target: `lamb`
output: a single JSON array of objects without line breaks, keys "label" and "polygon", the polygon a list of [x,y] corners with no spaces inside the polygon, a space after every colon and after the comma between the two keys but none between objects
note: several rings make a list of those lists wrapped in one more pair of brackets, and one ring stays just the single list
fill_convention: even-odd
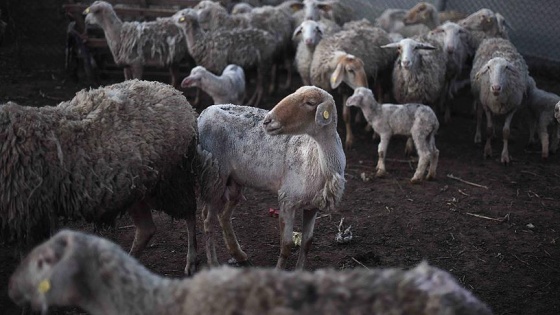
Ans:
[{"label": "lamb", "polygon": [[298,44],[295,59],[296,68],[302,79],[304,85],[311,85],[310,70],[314,52],[316,47],[323,37],[328,36],[341,30],[341,27],[334,23],[330,24],[326,24],[328,20],[321,21],[305,20],[294,30],[293,39],[301,37],[301,39]]},{"label": "lamb", "polygon": [[197,87],[201,89],[212,97],[214,104],[225,104],[229,103],[236,104],[242,104],[245,94],[245,76],[242,68],[233,64],[229,64],[224,70],[220,76],[215,75],[207,70],[203,66],[198,66],[192,69],[189,76],[184,79],[181,84],[181,87],[185,88],[190,87]]},{"label": "lamb", "polygon": [[344,172],[346,161],[340,138],[337,132],[337,115],[335,102],[330,94],[318,87],[304,86],[284,98],[270,112],[251,107],[228,105],[213,105],[204,110],[197,119],[200,134],[199,151],[202,167],[199,178],[206,240],[206,251],[209,265],[218,266],[214,243],[213,222],[217,216],[222,227],[229,252],[236,261],[242,265],[249,263],[247,254],[241,250],[231,224],[232,211],[242,198],[242,188],[246,186],[278,193],[281,240],[281,251],[276,267],[284,269],[293,245],[292,234],[296,210],[303,212],[303,227],[301,248],[295,268],[303,269],[312,240],[315,219],[318,211],[330,211],[340,202],[345,186]]},{"label": "lamb", "polygon": [[139,256],[156,230],[150,208],[160,209],[173,217],[186,219],[188,227],[188,250],[186,272],[191,274],[196,268],[196,249],[195,220],[196,202],[194,188],[195,184],[197,156],[195,149],[197,142],[196,113],[181,93],[170,86],[163,83],[129,80],[124,82],[93,90],[82,90],[71,100],[55,106],[27,107],[10,102],[0,107],[0,156],[2,168],[0,175],[0,223],[2,233],[28,247],[35,244],[55,229],[59,217],[80,218],[100,224],[109,223],[126,210],[132,217],[136,231],[131,253]]},{"label": "lamb", "polygon": [[491,38],[483,41],[476,53],[470,77],[472,90],[477,110],[477,124],[475,138],[475,143],[481,143],[481,131],[482,109],[485,113],[487,124],[487,138],[484,150],[484,158],[492,155],[491,141],[494,135],[493,126],[493,115],[506,115],[503,130],[503,148],[501,156],[501,162],[507,165],[510,161],[508,146],[508,141],[510,133],[510,123],[516,111],[522,107],[524,98],[527,94],[528,74],[528,68],[522,56],[510,41],[502,38]]},{"label": "lamb", "polygon": [[375,99],[372,91],[367,88],[359,87],[354,90],[354,94],[347,100],[346,106],[355,106],[361,109],[366,119],[373,129],[380,137],[380,142],[378,148],[378,160],[376,177],[382,177],[386,175],[385,160],[385,156],[390,139],[394,135],[402,135],[412,137],[419,156],[419,162],[415,173],[411,180],[411,183],[417,183],[422,180],[425,171],[429,163],[430,165],[426,180],[434,179],[436,175],[436,171],[439,155],[439,151],[435,145],[435,136],[439,127],[439,123],[435,114],[429,106],[413,103],[400,105],[392,104],[379,104]]},{"label": "lamb", "polygon": [[193,10],[183,10],[182,15],[175,20],[186,34],[186,40],[189,52],[197,64],[204,67],[209,71],[215,73],[220,73],[226,68],[228,64],[236,64],[243,67],[246,72],[248,68],[252,68],[256,67],[258,72],[257,87],[254,94],[249,101],[250,105],[258,106],[263,94],[263,86],[264,76],[270,68],[269,63],[274,53],[275,45],[276,41],[273,35],[265,31],[252,28],[245,29],[217,30],[211,32],[202,30],[198,21],[197,13]]},{"label": "lamb", "polygon": [[[528,106],[530,114],[529,121],[530,130],[529,133],[529,144],[532,144],[536,142],[534,137],[538,125],[538,134],[541,141],[541,156],[543,160],[548,159],[549,153],[549,145],[550,143],[550,152],[557,152],[560,133],[560,129],[554,119],[555,105],[560,102],[560,96],[543,90],[538,88],[533,78],[529,76],[527,98],[526,102]],[[547,128],[552,124],[552,141],[549,142],[549,136]]]},{"label": "lamb", "polygon": [[[368,87],[368,77],[372,78],[378,88],[380,83],[376,75],[390,67],[394,59],[392,54],[385,52],[380,46],[391,43],[387,33],[380,28],[372,27],[360,27],[360,23],[355,28],[345,29],[321,40],[317,46],[313,55],[310,72],[310,78],[312,84],[326,90],[336,89],[343,81],[352,88],[359,87]],[[346,127],[346,138],[345,145],[347,149],[352,147],[354,138],[351,126],[350,108],[343,107],[343,117]]]},{"label": "lamb", "polygon": [[293,272],[261,268],[244,269],[224,267],[203,271],[188,279],[174,279],[162,277],[153,273],[122,251],[119,246],[106,239],[68,230],[64,230],[33,250],[14,272],[9,281],[8,294],[13,301],[20,305],[31,305],[32,309],[46,314],[50,305],[77,306],[92,315],[103,314],[159,314],[163,315],[210,314],[303,314],[437,314],[492,315],[490,308],[458,283],[452,274],[423,262],[411,269],[383,268],[369,269],[363,268],[342,270],[326,269]]},{"label": "lamb", "polygon": [[188,57],[188,53],[184,34],[171,19],[162,19],[151,22],[122,22],[116,14],[111,4],[104,1],[96,1],[84,11],[86,23],[99,25],[103,30],[116,65],[125,66],[124,73],[125,79],[142,79],[143,66],[169,67],[171,75],[171,82],[172,86],[178,86],[178,64]]}]

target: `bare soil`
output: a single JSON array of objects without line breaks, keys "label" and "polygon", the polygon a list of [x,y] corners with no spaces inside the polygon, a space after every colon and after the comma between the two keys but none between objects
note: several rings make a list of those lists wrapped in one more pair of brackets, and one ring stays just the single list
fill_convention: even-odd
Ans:
[{"label": "bare soil", "polygon": [[[437,180],[416,185],[409,184],[415,167],[414,158],[404,156],[404,139],[393,139],[387,154],[387,178],[374,178],[378,143],[372,139],[372,135],[363,131],[363,124],[356,126],[357,144],[347,152],[346,189],[342,202],[335,213],[321,213],[316,224],[314,245],[310,252],[308,269],[331,267],[338,269],[362,267],[411,267],[423,260],[450,272],[466,287],[491,306],[495,314],[560,314],[560,158],[553,154],[546,163],[541,160],[539,147],[527,148],[528,134],[523,112],[518,113],[513,125],[510,150],[513,160],[507,167],[500,163],[501,140],[494,141],[494,158],[483,159],[483,147],[473,143],[475,124],[471,111],[471,101],[468,91],[464,91],[455,104],[455,113],[451,124],[441,126],[437,139],[440,156]],[[248,189],[245,194],[247,200],[236,209],[234,223],[240,242],[255,266],[273,268],[279,253],[279,231],[277,218],[269,216],[269,208],[278,206],[275,195]],[[4,70],[0,75],[0,103],[9,100],[32,106],[57,103],[70,98],[86,84],[65,80],[61,73],[36,69],[24,72],[3,63]],[[172,220],[164,214],[154,212],[158,232],[139,261],[155,272],[169,277],[182,277],[186,254],[186,227],[184,222]],[[19,309],[7,298],[7,281],[17,264],[16,249],[13,245],[0,242],[0,314],[19,314]],[[117,221],[116,228],[100,231],[102,236],[112,239],[128,251],[134,234],[131,218],[124,216]],[[337,226],[342,217],[352,227],[353,241],[343,245],[335,243]],[[281,91],[267,97],[262,107],[270,108],[280,99],[297,88],[301,82],[296,80],[289,91]],[[560,94],[560,82],[536,76],[539,86]],[[206,260],[200,221],[198,226],[199,258],[204,268]],[[92,224],[77,221],[68,223],[71,228],[93,232]],[[51,314],[78,314],[79,309],[52,309]],[[224,245],[218,248],[220,258],[224,263],[229,259]],[[103,84],[118,82],[121,78],[116,76],[106,79]],[[293,269],[297,255],[295,251],[288,267]],[[340,122],[339,131],[344,139],[344,128]],[[450,176],[474,183],[469,185]],[[190,99],[193,91],[186,91]]]}]

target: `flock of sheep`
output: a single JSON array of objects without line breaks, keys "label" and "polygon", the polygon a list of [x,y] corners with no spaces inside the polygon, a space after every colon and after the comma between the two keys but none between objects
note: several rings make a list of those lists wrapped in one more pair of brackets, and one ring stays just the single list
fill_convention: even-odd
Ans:
[{"label": "flock of sheep", "polygon": [[[126,82],[77,93],[73,99],[53,107],[30,108],[10,102],[0,106],[0,216],[2,233],[29,249],[57,230],[59,217],[82,218],[97,224],[110,223],[122,212],[129,212],[137,229],[130,254],[139,256],[155,232],[151,208],[188,221],[188,249],[185,272],[192,279],[172,280],[151,273],[114,244],[100,237],[62,230],[30,253],[10,279],[9,294],[14,301],[45,313],[50,305],[77,305],[92,314],[240,314],[309,314],[316,311],[328,314],[491,314],[490,309],[457,283],[448,273],[423,263],[408,271],[393,269],[303,272],[311,242],[317,213],[334,209],[344,194],[346,160],[344,149],[353,146],[351,107],[356,105],[379,138],[377,176],[384,176],[386,150],[392,135],[408,135],[407,151],[416,150],[420,160],[411,182],[435,178],[439,156],[435,138],[440,124],[435,113],[441,111],[446,123],[451,119],[451,101],[459,88],[470,84],[478,117],[475,142],[481,142],[482,114],[486,114],[487,135],[484,155],[492,155],[493,116],[504,116],[502,162],[509,163],[509,125],[515,112],[527,106],[532,114],[530,122],[531,141],[538,126],[543,158],[558,147],[558,130],[550,143],[546,127],[560,120],[560,97],[537,88],[524,60],[508,38],[504,17],[485,8],[456,22],[440,22],[445,15],[423,1],[408,11],[391,9],[379,17],[375,25],[366,20],[355,20],[343,1],[287,1],[274,6],[253,7],[245,3],[229,12],[218,3],[204,0],[194,7],[152,22],[121,22],[109,3],[97,0],[85,11],[86,21],[102,27],[116,63],[124,67]],[[267,190],[278,194],[281,243],[276,269],[284,269],[294,244],[293,230],[296,213],[302,213],[302,240],[295,272],[263,269],[214,268],[198,273],[196,239],[197,196],[201,203],[208,266],[219,267],[215,246],[215,227],[220,225],[229,254],[241,265],[252,265],[238,243],[231,221],[234,208],[243,199],[244,186]],[[269,111],[257,107],[264,94],[275,91],[278,67],[294,68],[305,85],[288,95]],[[177,87],[198,87],[210,95],[215,102],[198,115]],[[172,85],[138,80],[146,64],[171,68]],[[332,93],[343,94],[342,118],[347,126],[344,145],[337,132],[338,112]],[[177,66],[189,57],[199,65],[179,84]],[[257,69],[255,92],[244,106],[248,69]],[[283,88],[291,86],[290,70]]]}]

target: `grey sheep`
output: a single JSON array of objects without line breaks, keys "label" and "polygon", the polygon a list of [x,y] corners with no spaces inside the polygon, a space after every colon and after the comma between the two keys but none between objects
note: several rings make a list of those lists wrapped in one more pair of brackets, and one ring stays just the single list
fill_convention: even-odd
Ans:
[{"label": "grey sheep", "polygon": [[186,35],[186,40],[189,52],[197,64],[214,73],[220,73],[226,68],[228,64],[236,64],[242,67],[246,71],[250,68],[256,68],[258,73],[257,84],[257,88],[248,103],[255,106],[259,104],[263,94],[263,89],[264,77],[270,68],[270,62],[274,53],[276,40],[273,35],[265,31],[253,28],[242,29],[236,28],[229,30],[224,30],[206,31],[201,28],[198,19],[196,11],[192,10],[183,10],[181,16],[176,18],[176,22],[180,25]]},{"label": "grey sheep", "polygon": [[415,6],[408,10],[406,14],[403,19],[403,23],[406,25],[421,24],[425,25],[431,30],[435,28],[440,25],[439,13],[437,9],[433,4],[426,2],[418,2]]},{"label": "grey sheep", "polygon": [[502,38],[507,39],[509,38],[505,26],[505,18],[489,9],[483,8],[461,20],[457,23],[469,31],[471,35],[471,45],[473,50],[476,51],[484,39],[491,38]]},{"label": "grey sheep", "polygon": [[317,21],[321,19],[321,17],[327,18],[336,22],[337,24],[342,25],[356,19],[355,15],[356,15],[352,7],[339,0],[324,1],[318,0],[303,0],[303,3],[296,3],[291,6],[294,10],[301,10],[303,13],[301,18],[296,20],[298,25],[304,20],[313,20]]},{"label": "grey sheep", "polygon": [[64,230],[33,250],[11,276],[8,291],[10,298],[19,305],[31,305],[32,309],[46,313],[51,305],[78,306],[90,314],[116,315],[141,314],[181,315],[192,314],[206,315],[213,314],[267,314],[286,315],[343,314],[402,315],[407,314],[428,315],[492,315],[492,310],[469,291],[461,286],[453,276],[447,272],[423,262],[411,269],[385,268],[366,269],[362,268],[342,270],[326,269],[293,272],[261,268],[242,269],[227,267],[216,268],[200,272],[191,278],[183,279],[165,278],[153,273],[122,251],[119,246],[108,240],[79,232]]},{"label": "grey sheep", "polygon": [[506,115],[502,132],[503,140],[503,148],[501,156],[501,162],[507,165],[510,161],[508,146],[508,141],[510,133],[510,123],[516,111],[522,107],[524,98],[527,94],[527,87],[529,78],[527,65],[523,57],[509,40],[500,38],[491,38],[483,41],[476,52],[470,76],[472,90],[477,110],[477,124],[475,138],[475,143],[481,143],[481,130],[482,110],[486,114],[487,130],[487,137],[484,152],[484,158],[492,155],[491,141],[494,136],[493,115]]},{"label": "grey sheep", "polygon": [[[159,209],[173,217],[187,219],[189,247],[186,272],[193,272],[196,267],[195,211],[196,207],[194,188],[195,181],[197,132],[196,113],[182,94],[171,86],[162,83],[129,80],[122,83],[87,91],[82,89],[71,101],[63,102],[56,106],[26,107],[11,102],[0,106],[0,155],[2,162],[0,177],[0,222],[4,235],[9,235],[28,246],[33,245],[57,228],[56,223],[59,217],[80,218],[100,224],[110,223],[120,214],[126,211],[132,216],[136,231],[131,253],[138,256],[156,231],[150,209]],[[45,234],[37,227],[48,225]]]},{"label": "grey sheep", "polygon": [[184,78],[180,86],[184,88],[191,87],[197,87],[199,88],[211,96],[214,104],[225,104],[229,103],[236,104],[242,104],[245,94],[245,76],[242,68],[233,64],[229,64],[224,70],[220,76],[215,75],[201,66],[197,66],[191,70],[190,75]]},{"label": "grey sheep", "polygon": [[[538,127],[538,135],[541,142],[541,155],[542,159],[547,159],[549,156],[549,144],[550,146],[550,152],[555,153],[558,148],[560,129],[555,120],[555,105],[560,102],[560,96],[556,94],[548,92],[538,88],[533,78],[529,76],[528,91],[526,101],[530,114],[528,118],[530,127],[529,134],[529,144],[532,144],[536,142],[534,137]],[[552,128],[552,139],[550,142],[549,140],[548,126]]]},{"label": "grey sheep", "polygon": [[419,156],[419,163],[410,183],[416,183],[422,180],[426,169],[429,163],[429,169],[426,179],[435,179],[439,155],[439,151],[435,145],[435,136],[439,128],[439,123],[435,114],[429,106],[414,103],[404,104],[381,104],[376,101],[372,91],[367,88],[359,87],[354,90],[354,94],[347,99],[346,106],[355,106],[360,108],[366,119],[373,129],[380,137],[380,142],[378,148],[378,160],[376,177],[386,176],[385,157],[390,139],[394,135],[400,135],[412,137]]},{"label": "grey sheep", "polygon": [[[343,81],[353,89],[359,86],[368,87],[368,78],[373,81],[375,85],[379,86],[378,74],[391,66],[394,59],[392,54],[383,50],[381,46],[391,43],[387,33],[381,29],[373,26],[363,27],[363,23],[357,23],[354,28],[345,29],[321,40],[315,49],[310,70],[311,84],[326,90],[336,89]],[[351,124],[350,108],[343,107],[343,117],[346,127],[346,139],[345,144],[346,148],[350,148],[354,140]]]},{"label": "grey sheep", "polygon": [[295,268],[303,269],[313,236],[314,224],[318,211],[332,211],[342,198],[345,186],[344,172],[346,159],[337,130],[337,115],[336,106],[331,95],[318,87],[304,86],[280,101],[270,112],[252,107],[229,105],[213,105],[204,110],[197,119],[200,134],[199,151],[202,167],[199,177],[208,263],[211,267],[219,265],[215,250],[213,225],[217,216],[223,230],[225,241],[231,256],[241,264],[248,264],[247,254],[240,248],[231,224],[232,211],[242,198],[242,188],[246,186],[277,193],[282,224],[281,239],[281,251],[276,267],[284,269],[294,243],[292,236],[295,214],[301,211],[303,215],[301,248]]},{"label": "grey sheep", "polygon": [[111,4],[104,1],[96,1],[84,11],[86,23],[99,25],[104,31],[107,42],[116,64],[125,67],[124,72],[125,79],[142,79],[143,66],[169,67],[171,71],[171,84],[177,87],[179,78],[178,67],[179,63],[188,57],[185,36],[178,26],[170,19],[161,19],[150,22],[122,22],[116,14]]}]

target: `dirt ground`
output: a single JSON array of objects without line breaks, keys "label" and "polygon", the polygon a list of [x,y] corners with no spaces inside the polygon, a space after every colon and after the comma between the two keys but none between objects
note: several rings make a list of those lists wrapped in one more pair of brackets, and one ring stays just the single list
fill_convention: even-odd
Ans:
[{"label": "dirt ground", "polygon": [[[321,213],[316,224],[314,245],[309,254],[308,269],[331,267],[338,269],[362,267],[411,267],[423,260],[450,272],[466,287],[491,306],[495,314],[560,314],[560,157],[554,154],[547,162],[541,161],[539,147],[527,148],[527,127],[520,112],[514,121],[510,151],[514,161],[507,167],[498,162],[502,141],[494,141],[494,158],[483,160],[482,146],[473,144],[475,123],[470,111],[470,97],[465,90],[455,104],[455,113],[451,124],[441,126],[437,139],[440,156],[437,180],[416,185],[409,184],[415,165],[414,160],[404,156],[404,139],[394,139],[389,146],[387,165],[389,176],[381,179],[374,177],[377,143],[359,125],[355,128],[358,138],[355,147],[347,152],[346,189],[342,202],[334,214]],[[279,233],[277,219],[269,216],[269,208],[277,206],[276,197],[272,193],[246,190],[247,200],[236,209],[234,223],[241,243],[255,266],[273,268],[279,253]],[[56,103],[72,98],[74,93],[87,85],[69,80],[59,71],[45,70],[21,71],[5,63],[0,78],[0,103],[10,100],[33,106]],[[153,271],[166,276],[181,277],[186,257],[186,227],[184,222],[172,220],[163,214],[154,211],[158,232],[140,260]],[[0,314],[18,314],[19,310],[7,297],[7,282],[17,263],[14,245],[0,242]],[[118,219],[116,228],[102,231],[101,235],[110,238],[127,250],[131,245],[134,231],[129,216]],[[334,241],[340,219],[352,225],[353,241],[342,246]],[[285,95],[298,87],[301,82],[296,80],[289,91],[279,92],[266,98],[263,107],[270,108]],[[560,94],[560,82],[537,76],[539,86]],[[199,258],[203,267],[206,261],[200,220],[198,230]],[[92,232],[92,225],[78,221],[69,223],[72,228]],[[50,314],[75,314],[81,312],[74,309],[55,309]],[[218,248],[221,261],[225,262],[229,258],[223,245]],[[121,79],[117,76],[104,80],[105,85]],[[289,269],[294,267],[297,252],[290,259]],[[344,139],[344,126],[339,123],[339,131]],[[450,176],[468,181],[471,185]]]}]

